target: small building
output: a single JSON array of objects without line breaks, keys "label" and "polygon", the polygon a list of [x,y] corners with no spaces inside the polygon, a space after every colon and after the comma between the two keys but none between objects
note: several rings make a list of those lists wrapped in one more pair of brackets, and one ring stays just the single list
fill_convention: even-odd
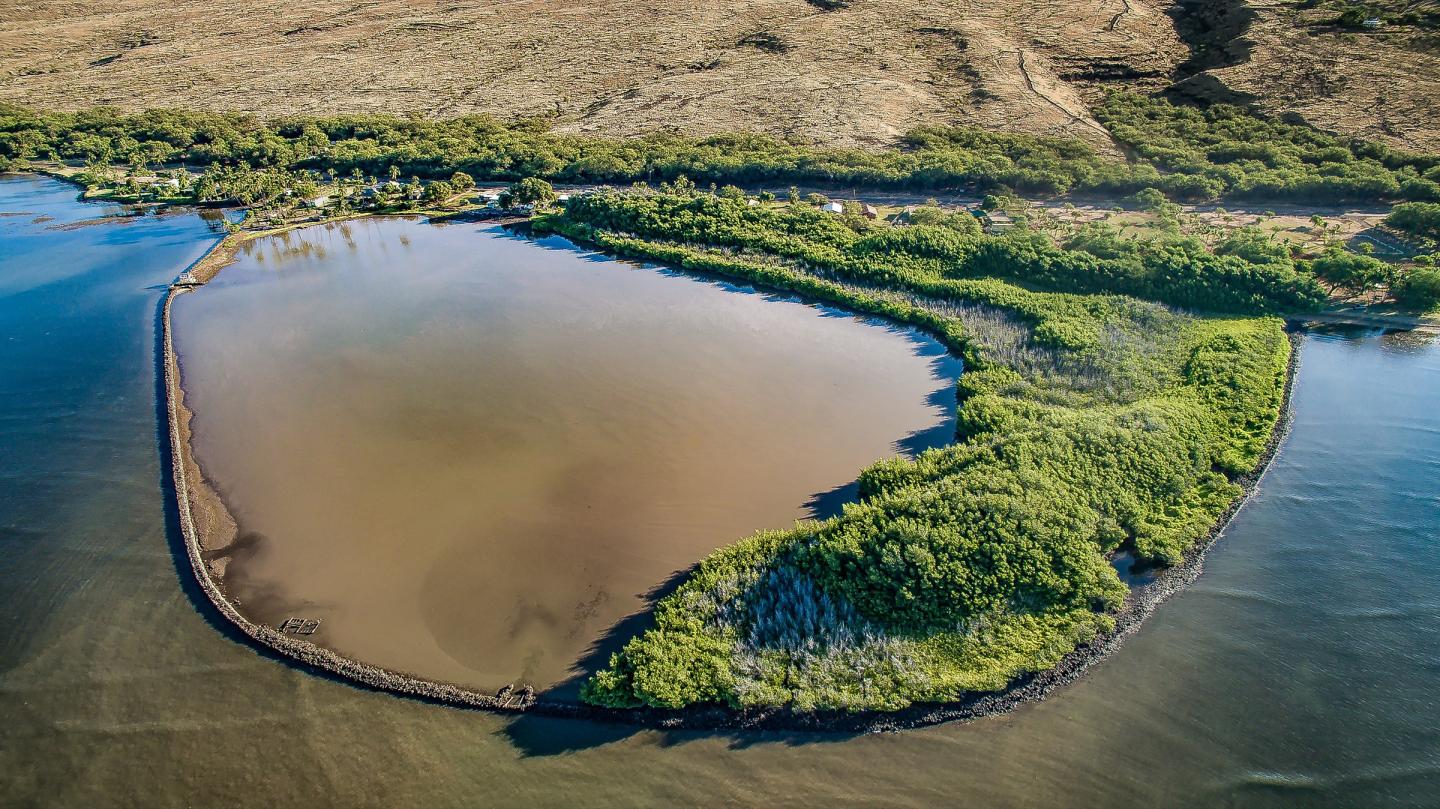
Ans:
[{"label": "small building", "polygon": [[879,215],[878,209],[869,204],[864,204],[862,208],[862,212],[865,217],[872,220],[877,219]]},{"label": "small building", "polygon": [[1370,17],[1363,20],[1362,26],[1367,29],[1376,29],[1380,27],[1384,24],[1380,18],[1376,17]]},{"label": "small building", "polygon": [[305,200],[304,204],[308,207],[318,209],[324,208],[330,206],[331,198],[329,195],[319,195]]},{"label": "small building", "polygon": [[1013,229],[1015,226],[1014,220],[1006,213],[1002,211],[987,211],[981,217],[985,231],[991,233],[1002,233]]},{"label": "small building", "polygon": [[838,202],[829,202],[821,205],[821,210],[828,213],[837,214],[844,214],[844,206]]}]

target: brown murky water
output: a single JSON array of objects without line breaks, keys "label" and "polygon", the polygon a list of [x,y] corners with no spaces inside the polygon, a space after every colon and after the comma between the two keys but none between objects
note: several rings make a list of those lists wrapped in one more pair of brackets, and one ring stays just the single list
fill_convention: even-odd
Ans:
[{"label": "brown murky water", "polygon": [[619,622],[645,607],[645,596],[711,550],[761,528],[774,528],[836,508],[862,466],[898,451],[945,443],[953,433],[953,383],[960,364],[931,339],[884,324],[695,277],[603,259],[555,238],[538,244],[486,226],[371,220],[299,231],[257,242],[208,286],[176,300],[173,317],[199,462],[238,519],[244,550],[230,565],[225,584],[250,617],[273,626],[293,616],[322,622],[312,640],[358,659],[433,679],[490,689],[512,682],[552,688],[581,671],[577,664],[635,629]]}]

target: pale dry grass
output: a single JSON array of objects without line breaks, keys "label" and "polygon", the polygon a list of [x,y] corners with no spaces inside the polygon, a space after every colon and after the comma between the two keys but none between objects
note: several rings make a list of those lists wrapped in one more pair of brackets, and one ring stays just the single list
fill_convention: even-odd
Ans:
[{"label": "pale dry grass", "polygon": [[824,11],[805,0],[546,2],[542,0],[443,0],[439,2],[324,0],[308,3],[273,0],[123,0],[102,4],[69,0],[19,0],[0,15],[0,99],[62,109],[104,103],[129,108],[176,106],[249,111],[262,114],[380,112],[449,116],[472,113],[555,116],[565,130],[623,136],[669,128],[700,134],[738,130],[759,131],[827,144],[882,146],[916,125],[969,123],[999,130],[1081,136],[1106,151],[1114,148],[1084,106],[1121,65],[1128,86],[1157,89],[1188,54],[1159,0],[1118,0],[912,3],[899,0],[855,0],[842,10]]}]

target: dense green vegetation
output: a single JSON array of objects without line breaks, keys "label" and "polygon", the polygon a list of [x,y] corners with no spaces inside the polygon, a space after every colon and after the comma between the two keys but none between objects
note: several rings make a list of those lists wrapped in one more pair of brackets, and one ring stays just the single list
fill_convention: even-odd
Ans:
[{"label": "dense green vegetation", "polygon": [[1436,267],[1434,257],[1421,257],[1424,261],[1398,280],[1395,289],[1396,298],[1404,304],[1420,312],[1429,312],[1440,309],[1440,267]]},{"label": "dense green vegetation", "polygon": [[1432,244],[1440,241],[1440,204],[1432,203],[1403,203],[1395,206],[1386,219],[1386,224],[1411,236]]},{"label": "dense green vegetation", "polygon": [[1190,309],[1245,313],[1301,311],[1320,307],[1325,295],[1310,275],[1298,271],[1287,251],[1264,256],[1243,256],[1228,242],[1213,253],[1198,239],[1179,237],[1157,240],[1121,239],[1111,227],[1092,227],[1081,231],[1063,247],[1057,247],[1046,236],[1021,229],[999,238],[980,238],[977,232],[945,224],[865,229],[859,216],[834,217],[808,206],[750,207],[712,195],[588,195],[572,202],[571,215],[597,228],[652,239],[720,246],[742,251],[757,251],[852,280],[933,294],[952,278],[1001,278],[1048,290],[1089,293],[1110,292],[1132,295]]},{"label": "dense green vegetation", "polygon": [[[1440,156],[1403,153],[1380,144],[1330,135],[1303,124],[1260,118],[1235,105],[1214,105],[1204,109],[1174,105],[1164,100],[1111,92],[1094,112],[1118,141],[1171,177],[1178,175],[1191,181],[1188,189],[1197,199],[1221,196],[1269,199],[1287,198],[1305,201],[1383,199],[1440,200]],[[1171,179],[1170,188],[1186,187],[1177,179]]]},{"label": "dense green vegetation", "polygon": [[[1260,313],[1316,300],[1314,281],[1280,256],[1243,244],[1218,255],[1191,244],[1123,245],[1097,231],[1065,250],[1026,232],[991,238],[943,223],[882,227],[855,216],[826,216],[806,204],[762,205],[696,192],[685,184],[658,193],[603,193],[571,199],[562,211],[536,218],[535,229],[567,235],[618,254],[738,278],[917,325],[939,336],[963,358],[957,444],[910,459],[884,460],[861,474],[862,501],[829,520],[756,535],[711,555],[656,609],[654,627],[636,638],[584,687],[584,698],[603,705],[676,707],[698,702],[850,709],[896,709],[916,701],[951,700],[966,691],[1000,689],[1021,673],[1052,667],[1064,654],[1113,625],[1112,613],[1128,593],[1106,556],[1121,549],[1157,562],[1174,562],[1207,533],[1241,490],[1233,479],[1255,467],[1278,414],[1289,346],[1278,318],[1196,316],[1113,292],[1137,291],[1212,309]],[[1145,257],[1174,250],[1181,268],[1170,274]],[[1223,288],[1235,278],[1241,293]]]},{"label": "dense green vegetation", "polygon": [[1228,196],[1322,199],[1440,199],[1440,157],[1402,154],[1376,144],[1337,138],[1304,126],[1260,119],[1236,107],[1216,107],[1203,112],[1157,99],[1114,93],[1097,108],[1097,115],[1137,157],[1129,162],[1102,155],[1080,140],[991,133],[967,127],[923,127],[908,134],[895,150],[825,149],[752,134],[694,138],[668,134],[621,140],[559,134],[539,120],[503,123],[483,115],[438,121],[381,116],[295,117],[264,121],[242,114],[160,110],[129,114],[103,107],[76,113],[40,112],[0,103],[0,166],[33,159],[60,159],[143,167],[179,164],[381,177],[387,174],[444,180],[458,170],[478,179],[536,178],[569,183],[659,182],[685,176],[697,181],[746,185],[806,183],[923,189],[999,188],[1039,194],[1089,193],[1126,194],[1152,186],[1177,199]]}]

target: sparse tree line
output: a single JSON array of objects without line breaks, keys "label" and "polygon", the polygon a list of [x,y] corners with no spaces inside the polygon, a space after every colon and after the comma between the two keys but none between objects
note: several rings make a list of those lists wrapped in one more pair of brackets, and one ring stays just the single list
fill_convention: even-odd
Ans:
[{"label": "sparse tree line", "polygon": [[35,159],[58,159],[141,166],[216,165],[264,170],[334,172],[339,176],[383,176],[393,168],[403,176],[446,181],[457,171],[484,180],[535,178],[571,183],[661,182],[684,176],[697,181],[742,185],[805,183],[917,189],[1006,188],[1025,193],[1053,195],[1073,192],[1127,194],[1152,187],[1177,200],[1234,197],[1309,200],[1440,199],[1440,157],[1402,153],[1382,145],[1328,135],[1309,127],[1260,118],[1236,107],[1218,106],[1203,111],[1152,98],[1113,92],[1095,108],[1096,116],[1136,157],[1129,161],[1105,157],[1080,140],[995,133],[964,127],[922,127],[908,134],[897,149],[881,151],[813,147],[765,136],[740,134],[698,138],[659,134],[630,140],[558,134],[541,121],[502,122],[482,115],[435,121],[381,116],[292,117],[266,121],[245,114],[160,110],[129,115],[104,107],[76,113],[43,112],[0,103],[0,157],[6,164]]}]

